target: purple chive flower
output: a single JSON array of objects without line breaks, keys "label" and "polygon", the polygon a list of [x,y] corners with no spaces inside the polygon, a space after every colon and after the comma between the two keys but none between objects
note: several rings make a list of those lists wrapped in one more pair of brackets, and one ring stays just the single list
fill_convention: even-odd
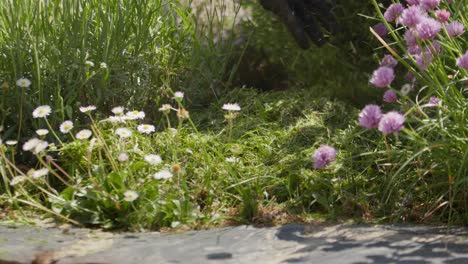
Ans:
[{"label": "purple chive flower", "polygon": [[440,0],[420,0],[420,5],[423,9],[428,10],[434,9],[435,8],[440,4]]},{"label": "purple chive flower", "polygon": [[384,56],[381,62],[380,66],[386,66],[392,68],[396,67],[398,63],[398,61],[391,55],[388,54]]},{"label": "purple chive flower", "polygon": [[386,114],[383,115],[379,123],[378,128],[379,131],[386,135],[399,132],[403,129],[403,125],[405,121],[405,116],[395,111],[391,111]]},{"label": "purple chive flower", "polygon": [[451,15],[451,13],[445,9],[439,9],[441,10],[436,10],[435,13],[439,22],[443,23],[447,22]]},{"label": "purple chive flower", "polygon": [[437,35],[442,28],[441,23],[436,20],[435,19],[426,17],[426,18],[421,19],[420,23],[418,23],[416,27],[416,31],[418,35],[419,38],[423,40],[432,39]]},{"label": "purple chive flower", "polygon": [[456,63],[457,66],[466,70],[467,68],[468,70],[468,51],[466,51],[461,57],[457,58]]},{"label": "purple chive flower", "polygon": [[377,87],[383,88],[391,84],[395,77],[394,69],[386,66],[382,66],[373,72],[373,74],[370,83]]},{"label": "purple chive flower", "polygon": [[415,44],[416,45],[412,45],[408,47],[408,51],[409,53],[415,55],[413,54],[417,54],[421,53],[421,49],[420,49],[419,45]]},{"label": "purple chive flower", "polygon": [[396,93],[392,90],[390,89],[386,91],[383,96],[383,100],[388,103],[393,103],[397,102],[398,97]]},{"label": "purple chive flower", "polygon": [[314,152],[313,157],[314,161],[314,168],[317,169],[322,169],[326,167],[327,165],[335,160],[337,152],[336,151],[333,147],[326,145],[322,145]]},{"label": "purple chive flower", "polygon": [[431,53],[423,52],[419,54],[417,54],[413,56],[415,60],[418,65],[422,70],[426,70],[428,68],[429,64],[431,64],[433,60],[433,56]]},{"label": "purple chive flower", "polygon": [[462,35],[465,31],[463,23],[462,23],[458,21],[455,21],[448,24],[447,24],[446,28],[447,32],[450,37],[454,37]]},{"label": "purple chive flower", "polygon": [[388,34],[388,30],[384,24],[383,23],[379,23],[373,27],[374,31],[381,37],[383,37],[387,35]]},{"label": "purple chive flower", "polygon": [[412,29],[408,29],[404,34],[404,38],[408,47],[409,46],[417,45],[416,32]]},{"label": "purple chive flower", "polygon": [[362,127],[370,129],[373,128],[377,128],[379,123],[382,116],[381,108],[377,105],[369,104],[364,107],[359,114],[359,125]]},{"label": "purple chive flower", "polygon": [[420,0],[406,0],[406,2],[410,5],[419,5],[420,4]]},{"label": "purple chive flower", "polygon": [[419,6],[413,5],[404,10],[400,16],[399,18],[399,22],[403,25],[409,27],[414,27],[425,17],[425,13],[424,12]]},{"label": "purple chive flower", "polygon": [[431,96],[429,100],[429,103],[425,105],[429,107],[442,106],[442,101],[436,96]]},{"label": "purple chive flower", "polygon": [[404,9],[403,5],[399,3],[392,3],[387,9],[384,14],[384,18],[389,22],[393,22],[396,21],[399,16],[400,16]]},{"label": "purple chive flower", "polygon": [[416,79],[415,75],[410,71],[408,71],[405,76],[405,79],[410,82],[414,82]]},{"label": "purple chive flower", "polygon": [[441,48],[440,44],[436,41],[435,41],[431,44],[425,47],[425,52],[434,55],[439,54],[441,50]]}]

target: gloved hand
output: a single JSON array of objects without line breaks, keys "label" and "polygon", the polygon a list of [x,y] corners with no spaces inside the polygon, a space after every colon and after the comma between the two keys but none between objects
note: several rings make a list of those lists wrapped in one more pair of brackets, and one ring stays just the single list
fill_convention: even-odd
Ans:
[{"label": "gloved hand", "polygon": [[332,34],[337,34],[340,30],[339,26],[332,12],[333,6],[326,0],[260,0],[260,4],[266,9],[271,11],[277,15],[287,27],[295,39],[298,44],[302,49],[306,49],[310,47],[310,40],[320,47],[328,41],[323,31],[324,28]]}]

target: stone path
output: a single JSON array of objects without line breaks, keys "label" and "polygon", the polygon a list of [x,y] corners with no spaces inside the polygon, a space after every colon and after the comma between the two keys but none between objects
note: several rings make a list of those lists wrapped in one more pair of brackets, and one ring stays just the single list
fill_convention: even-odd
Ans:
[{"label": "stone path", "polygon": [[256,228],[249,226],[242,226],[202,231],[193,231],[180,234],[146,233],[108,233],[84,229],[72,229],[67,232],[57,229],[47,228],[0,226],[0,264],[27,263],[47,264],[52,263],[152,263],[256,263],[260,264],[279,263],[352,263],[356,264],[367,263],[445,263],[449,264],[468,263],[468,228],[447,229],[438,227],[418,226],[325,225],[313,226],[295,225],[294,224],[270,228]]}]

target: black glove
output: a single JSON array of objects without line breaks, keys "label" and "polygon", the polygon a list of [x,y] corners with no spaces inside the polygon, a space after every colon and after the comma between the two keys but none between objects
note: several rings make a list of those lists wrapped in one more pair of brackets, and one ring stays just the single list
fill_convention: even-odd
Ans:
[{"label": "black glove", "polygon": [[331,4],[326,0],[260,0],[261,5],[266,9],[271,11],[280,17],[282,21],[287,27],[295,39],[298,44],[302,49],[306,49],[310,47],[310,40],[320,47],[328,41],[322,30],[325,29],[333,34],[339,33],[340,29],[332,12],[333,4]]}]

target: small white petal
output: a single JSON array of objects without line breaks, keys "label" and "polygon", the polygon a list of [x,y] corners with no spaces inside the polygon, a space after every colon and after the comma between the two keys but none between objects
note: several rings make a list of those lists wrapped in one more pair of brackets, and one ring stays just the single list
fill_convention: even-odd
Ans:
[{"label": "small white petal", "polygon": [[159,155],[153,154],[149,154],[144,157],[145,161],[152,165],[156,165],[161,163],[162,161],[161,157]]},{"label": "small white petal", "polygon": [[156,172],[153,176],[153,178],[157,180],[162,179],[167,179],[172,177],[173,175],[170,171],[166,170],[162,170],[158,172]]},{"label": "small white petal", "polygon": [[33,114],[33,118],[44,118],[50,115],[52,111],[51,107],[47,105],[42,105],[44,106],[40,106],[35,109],[32,114]]},{"label": "small white petal", "polygon": [[132,202],[136,200],[139,196],[137,192],[129,190],[124,193],[124,200],[128,202]]},{"label": "small white petal", "polygon": [[80,140],[85,140],[89,138],[90,136],[91,138],[92,133],[91,131],[87,129],[82,129],[84,130],[79,131],[76,135],[75,137]]},{"label": "small white petal", "polygon": [[241,109],[241,108],[238,103],[231,104],[233,103],[227,103],[222,106],[222,109],[228,111],[240,111]]}]

